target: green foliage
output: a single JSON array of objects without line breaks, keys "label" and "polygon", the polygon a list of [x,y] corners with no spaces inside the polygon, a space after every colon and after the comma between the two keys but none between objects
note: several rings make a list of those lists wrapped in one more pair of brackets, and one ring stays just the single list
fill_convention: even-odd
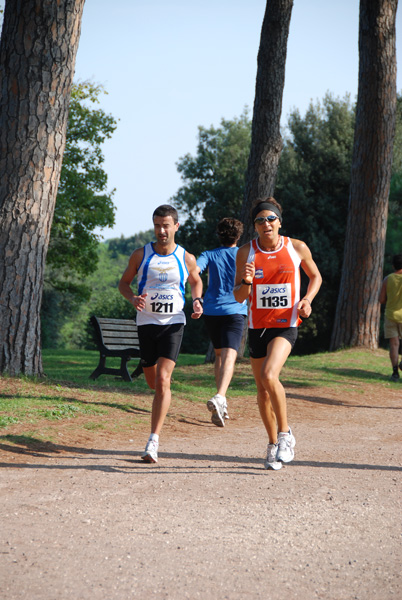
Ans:
[{"label": "green foliage", "polygon": [[[315,301],[312,316],[300,327],[298,348],[307,353],[328,348],[340,279],[348,205],[355,115],[348,95],[343,99],[335,99],[327,93],[322,103],[311,104],[303,118],[296,109],[290,116],[288,122],[289,136],[285,141],[279,165],[275,196],[282,206],[284,214],[282,233],[304,241],[309,247],[323,277],[323,285]],[[306,277],[302,276],[302,294],[307,284]]]},{"label": "green foliage", "polygon": [[[93,107],[99,102],[99,95],[104,92],[103,87],[87,82],[73,84],[71,95],[66,144],[47,258],[41,316],[42,326],[42,343],[44,347],[57,347],[64,341],[60,330],[72,314],[76,317],[80,304],[88,300],[90,296],[90,284],[86,277],[95,271],[97,267],[100,236],[95,233],[95,229],[113,226],[115,208],[112,201],[113,192],[107,192],[107,176],[102,167],[104,160],[101,148],[106,139],[110,138],[116,127],[116,120],[102,110]],[[77,331],[77,341],[80,337]]]},{"label": "green foliage", "polygon": [[42,299],[41,313],[42,343],[42,348],[57,348],[65,344],[65,340],[62,334],[63,327],[66,321],[73,316],[80,313],[82,302],[88,300],[90,293],[87,285],[83,284],[76,284],[75,293],[72,293],[72,289],[71,284],[64,292],[60,289],[56,289],[45,283],[44,293]]},{"label": "green foliage", "polygon": [[89,321],[91,315],[114,318],[135,318],[135,309],[120,293],[117,288],[121,277],[127,265],[127,257],[120,254],[114,257],[109,251],[106,244],[100,244],[98,248],[98,269],[87,278],[91,291],[90,299],[78,309],[74,314],[63,326],[60,333],[61,342],[57,347],[78,348],[95,348],[93,337],[93,329]]},{"label": "green foliage", "polygon": [[120,238],[115,238],[107,240],[106,244],[111,257],[117,257],[120,253],[129,257],[135,249],[145,246],[149,242],[153,241],[155,237],[153,228],[144,232],[140,232],[130,237],[126,238],[122,235]]},{"label": "green foliage", "polygon": [[206,331],[202,317],[199,319],[192,319],[191,315],[193,312],[193,306],[191,294],[189,291],[186,295],[186,300],[184,310],[186,317],[186,324],[184,330],[183,339],[181,349],[181,353],[190,354],[201,354],[205,355],[207,351],[209,343],[209,337]]},{"label": "green foliage", "polygon": [[392,261],[392,257],[396,254],[402,253],[402,159],[402,96],[398,94],[397,103],[397,109],[396,128],[394,144],[392,173],[390,190],[389,207],[389,212],[385,252],[384,271],[384,276],[393,271]]},{"label": "green foliage", "polygon": [[66,274],[88,275],[96,269],[97,249],[100,236],[94,233],[96,228],[111,227],[114,223],[115,208],[112,200],[113,192],[107,192],[107,175],[102,167],[104,160],[101,146],[112,134],[116,128],[116,120],[101,109],[95,109],[94,105],[98,103],[100,94],[105,93],[102,87],[88,82],[73,84],[71,96],[68,121],[67,138],[47,259],[47,264],[53,267],[52,278],[53,285],[57,286],[60,280],[64,280]]},{"label": "green foliage", "polygon": [[197,255],[206,249],[215,247],[218,242],[215,232],[218,221],[224,217],[238,217],[243,201],[245,178],[251,138],[251,124],[246,108],[241,117],[230,120],[221,119],[221,127],[199,128],[199,138],[196,156],[186,155],[178,161],[177,167],[184,183],[171,201],[185,219],[180,218],[181,225],[177,237],[178,242],[191,252]]}]

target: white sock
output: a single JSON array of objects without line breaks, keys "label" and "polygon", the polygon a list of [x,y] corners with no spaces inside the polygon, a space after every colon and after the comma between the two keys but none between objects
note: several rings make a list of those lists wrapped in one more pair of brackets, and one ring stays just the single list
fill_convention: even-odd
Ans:
[{"label": "white sock", "polygon": [[149,441],[155,441],[158,445],[159,441],[159,435],[154,433],[151,433],[149,437]]}]

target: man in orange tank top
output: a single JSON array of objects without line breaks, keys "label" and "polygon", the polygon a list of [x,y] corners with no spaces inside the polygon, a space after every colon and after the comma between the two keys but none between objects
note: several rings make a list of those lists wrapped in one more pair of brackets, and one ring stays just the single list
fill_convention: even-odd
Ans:
[{"label": "man in orange tank top", "polygon": [[[309,249],[304,242],[279,235],[282,219],[282,207],[273,197],[256,200],[252,210],[252,219],[258,238],[240,248],[237,255],[234,295],[239,303],[248,298],[250,303],[249,316],[249,346],[252,368],[257,387],[257,397],[260,414],[268,435],[267,457],[264,464],[266,469],[280,469],[283,463],[290,462],[294,457],[295,438],[288,424],[286,398],[285,391],[279,379],[280,373],[293,347],[297,337],[297,328],[301,322],[301,317],[308,318],[312,312],[311,304],[321,285],[322,279]],[[306,295],[300,300],[300,265],[309,279]]]}]

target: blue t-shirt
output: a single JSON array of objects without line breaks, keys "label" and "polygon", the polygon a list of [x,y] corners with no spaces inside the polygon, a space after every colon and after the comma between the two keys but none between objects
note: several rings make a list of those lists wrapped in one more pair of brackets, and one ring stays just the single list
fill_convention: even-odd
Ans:
[{"label": "blue t-shirt", "polygon": [[234,298],[233,291],[236,269],[236,256],[238,251],[238,247],[220,247],[213,250],[203,252],[197,260],[197,264],[202,272],[207,268],[209,272],[209,276],[208,287],[204,297],[203,312],[207,315],[213,316],[235,314],[242,314],[247,315],[247,302],[239,303]]}]

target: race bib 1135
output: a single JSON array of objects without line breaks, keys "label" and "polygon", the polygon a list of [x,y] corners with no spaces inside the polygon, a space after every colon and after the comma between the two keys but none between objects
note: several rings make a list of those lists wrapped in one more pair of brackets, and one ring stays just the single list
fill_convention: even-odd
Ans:
[{"label": "race bib 1135", "polygon": [[256,307],[259,309],[280,309],[289,308],[291,305],[291,283],[285,283],[281,284],[256,284]]}]

